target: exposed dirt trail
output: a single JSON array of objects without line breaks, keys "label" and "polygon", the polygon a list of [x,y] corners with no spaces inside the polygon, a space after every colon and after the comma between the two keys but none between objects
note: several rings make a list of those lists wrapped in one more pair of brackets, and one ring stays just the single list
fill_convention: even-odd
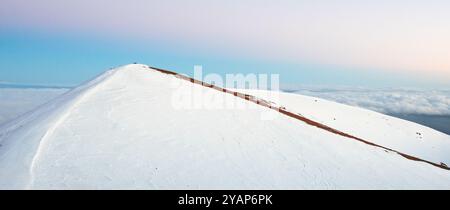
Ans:
[{"label": "exposed dirt trail", "polygon": [[309,125],[325,130],[334,134],[346,137],[350,139],[358,141],[366,144],[372,146],[380,148],[386,151],[393,152],[398,154],[410,160],[422,162],[427,163],[432,165],[446,170],[450,170],[450,167],[449,167],[443,163],[436,163],[429,161],[410,155],[401,152],[381,145],[376,144],[371,142],[335,129],[320,123],[312,120],[300,115],[289,111],[285,108],[271,105],[271,103],[267,101],[253,96],[248,94],[243,94],[235,91],[231,91],[224,88],[218,87],[214,85],[206,83],[184,75],[179,74],[175,72],[154,67],[148,67],[151,69],[166,74],[173,75],[178,78],[188,81],[195,84],[201,85],[205,87],[211,88],[222,92],[234,95],[234,96],[274,110],[289,117],[294,118],[303,122]]}]

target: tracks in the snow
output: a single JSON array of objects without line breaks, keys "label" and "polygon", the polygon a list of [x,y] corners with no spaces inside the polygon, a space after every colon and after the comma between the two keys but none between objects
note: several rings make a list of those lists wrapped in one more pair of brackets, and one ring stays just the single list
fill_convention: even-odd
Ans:
[{"label": "tracks in the snow", "polygon": [[314,126],[321,129],[332,133],[338,135],[367,144],[368,145],[380,148],[386,151],[393,152],[406,158],[410,160],[422,162],[447,170],[450,170],[450,167],[449,167],[443,163],[436,163],[403,153],[399,151],[380,145],[374,143],[335,129],[300,115],[289,111],[283,107],[275,106],[269,102],[265,100],[258,98],[248,94],[243,94],[235,91],[231,91],[224,88],[218,87],[214,85],[206,83],[184,75],[179,74],[175,72],[167,70],[154,67],[148,67],[162,73],[172,75],[176,77],[190,82],[196,84],[219,91],[229,94],[234,95],[234,96],[254,103],[279,112],[280,113],[287,116],[301,121],[309,125]]}]

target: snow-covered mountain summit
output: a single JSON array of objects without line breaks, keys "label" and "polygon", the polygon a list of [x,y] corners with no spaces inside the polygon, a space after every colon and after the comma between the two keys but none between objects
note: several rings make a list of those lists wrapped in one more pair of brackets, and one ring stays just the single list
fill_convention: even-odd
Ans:
[{"label": "snow-covered mountain summit", "polygon": [[[289,94],[281,94],[280,106],[286,107],[287,111],[281,112],[243,98],[238,95],[196,84],[167,72],[136,63],[111,70],[31,112],[5,125],[0,128],[0,189],[238,189],[450,189],[450,171],[443,169],[450,161],[450,137],[426,127],[362,109],[347,106],[315,98]],[[207,108],[180,109],[178,104],[174,105],[174,92],[182,88],[197,91],[209,97],[221,97],[250,109],[215,109],[213,104]],[[262,91],[241,90],[249,94],[270,101]],[[261,120],[261,112],[269,112],[277,116],[270,120]],[[305,118],[293,117],[286,113],[292,113]],[[365,143],[349,136],[370,141]],[[421,159],[416,161],[406,155]]]}]

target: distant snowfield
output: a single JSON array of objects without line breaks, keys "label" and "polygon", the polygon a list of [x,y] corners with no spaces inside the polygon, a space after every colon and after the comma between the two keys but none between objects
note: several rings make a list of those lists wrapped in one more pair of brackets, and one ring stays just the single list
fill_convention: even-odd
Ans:
[{"label": "distant snowfield", "polygon": [[[36,110],[0,127],[0,189],[450,189],[450,172],[423,162],[413,161],[391,152],[337,135],[228,94],[180,80],[177,88],[172,83],[174,76],[155,71],[143,65],[129,65],[111,71],[69,92]],[[280,104],[288,109],[346,132],[434,162],[450,163],[450,136],[416,124],[370,111],[315,98],[290,94],[282,94]],[[173,105],[173,92],[180,88],[193,89],[212,97],[223,97],[249,109],[214,109],[215,104],[207,104],[211,109],[176,109]],[[270,120],[261,120],[261,113],[268,111],[277,116]],[[262,91],[254,91],[255,96]]]},{"label": "distant snowfield", "polygon": [[23,114],[32,110],[41,105],[62,94],[69,89],[64,89],[44,88],[40,89],[32,88],[0,88],[0,125],[14,119]]}]

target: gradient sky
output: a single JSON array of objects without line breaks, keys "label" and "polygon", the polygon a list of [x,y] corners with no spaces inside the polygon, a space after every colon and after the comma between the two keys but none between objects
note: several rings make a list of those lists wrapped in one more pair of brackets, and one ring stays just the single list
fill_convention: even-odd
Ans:
[{"label": "gradient sky", "polygon": [[380,0],[376,1],[350,0],[280,0],[276,1],[252,0],[94,0],[35,0],[0,0],[0,81],[18,83],[75,85],[94,76],[111,67],[134,62],[138,62],[191,74],[194,65],[203,65],[205,72],[230,73],[281,73],[282,84],[396,87],[428,87],[450,88],[450,0]]}]

